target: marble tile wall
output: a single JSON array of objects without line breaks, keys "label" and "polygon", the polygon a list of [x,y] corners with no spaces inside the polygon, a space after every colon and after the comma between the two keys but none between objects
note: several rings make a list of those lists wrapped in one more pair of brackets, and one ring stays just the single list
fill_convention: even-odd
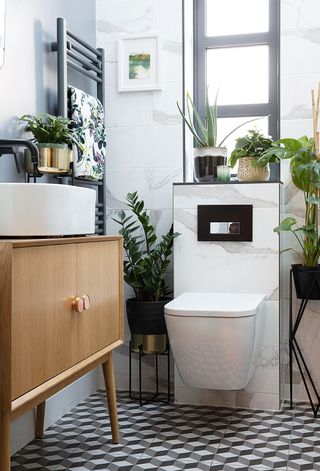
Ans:
[{"label": "marble tile wall", "polygon": [[[238,407],[279,409],[279,238],[273,231],[279,220],[279,207],[280,185],[276,183],[266,183],[268,184],[174,185],[174,229],[182,234],[175,242],[174,257],[174,280],[175,296],[188,291],[254,292],[266,294],[264,317],[265,325],[262,346],[256,370],[247,387],[240,391],[218,391],[190,388],[183,383],[177,371],[175,375],[175,398],[179,402],[197,403]],[[253,204],[253,242],[197,242],[197,204]]]},{"label": "marble tile wall", "polygon": [[[320,62],[314,59],[320,55],[320,26],[319,22],[320,4],[317,0],[281,0],[281,137],[292,137],[297,138],[304,135],[312,136],[311,92],[312,88],[316,89],[320,80]],[[316,383],[320,388],[320,365],[318,360],[320,349],[320,302],[311,302],[302,322],[299,338]],[[281,255],[282,311],[281,336],[282,340],[281,353],[281,363],[282,367],[281,382],[283,386],[281,393],[283,399],[288,398],[288,344],[288,294],[289,268],[291,263],[299,263],[298,259],[290,253],[286,252]],[[281,170],[282,181],[284,182],[284,216],[292,215],[301,221],[304,213],[304,204],[302,195],[291,182],[290,173],[288,163],[283,163]],[[294,397],[299,400],[306,398],[301,378],[296,365],[294,369]],[[281,242],[282,247],[295,247],[294,241],[290,238],[284,238]]]},{"label": "marble tile wall", "polygon": [[[124,198],[128,192],[138,191],[140,196],[144,199],[146,208],[151,211],[151,217],[160,234],[168,231],[172,223],[172,182],[182,180],[182,123],[176,107],[176,101],[182,101],[182,0],[97,0],[97,44],[106,50],[106,116],[108,147],[107,174],[107,234],[117,233],[119,228],[112,219],[120,209],[125,208]],[[118,93],[117,84],[117,41],[120,33],[145,33],[150,31],[159,33],[162,43],[161,53],[162,63],[162,90],[158,91]],[[126,342],[115,354],[115,365],[117,385],[118,389],[128,389],[128,348],[129,332],[126,324]],[[153,381],[152,358],[146,360],[144,367],[146,381],[144,385],[146,389],[153,389]],[[127,285],[124,294],[129,298],[133,293]],[[165,358],[160,365],[165,378]],[[134,367],[134,377],[137,378],[137,366],[135,362]],[[169,272],[168,279],[173,278]]]}]

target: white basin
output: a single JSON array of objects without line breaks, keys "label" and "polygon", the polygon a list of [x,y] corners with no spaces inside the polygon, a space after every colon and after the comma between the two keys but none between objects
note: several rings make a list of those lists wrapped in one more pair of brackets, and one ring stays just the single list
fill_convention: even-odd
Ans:
[{"label": "white basin", "polygon": [[91,234],[95,232],[95,212],[96,194],[95,190],[79,187],[59,184],[31,183],[0,183],[0,236],[5,237],[59,236],[68,235],[80,235]]}]

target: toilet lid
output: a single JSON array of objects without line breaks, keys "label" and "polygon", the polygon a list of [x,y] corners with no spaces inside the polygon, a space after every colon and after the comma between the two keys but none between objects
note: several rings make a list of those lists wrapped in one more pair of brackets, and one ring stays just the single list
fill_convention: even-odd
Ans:
[{"label": "toilet lid", "polygon": [[265,294],[255,293],[222,293],[184,293],[165,305],[165,314],[174,316],[195,317],[246,317],[255,315],[259,306],[265,298]]}]

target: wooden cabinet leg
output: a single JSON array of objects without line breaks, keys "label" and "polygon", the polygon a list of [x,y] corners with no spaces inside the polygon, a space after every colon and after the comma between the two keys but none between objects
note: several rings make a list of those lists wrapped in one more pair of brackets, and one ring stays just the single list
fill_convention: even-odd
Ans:
[{"label": "wooden cabinet leg", "polygon": [[44,433],[44,429],[45,409],[45,401],[44,401],[37,406],[36,417],[36,429],[35,438],[39,439],[43,438]]},{"label": "wooden cabinet leg", "polygon": [[113,365],[112,358],[112,351],[108,355],[108,360],[104,363],[102,365],[105,383],[109,414],[111,426],[112,435],[112,439],[115,444],[119,443],[120,439],[118,424],[118,418],[117,407],[115,386]]},{"label": "wooden cabinet leg", "polygon": [[10,471],[10,413],[0,413],[0,467],[1,471]]}]

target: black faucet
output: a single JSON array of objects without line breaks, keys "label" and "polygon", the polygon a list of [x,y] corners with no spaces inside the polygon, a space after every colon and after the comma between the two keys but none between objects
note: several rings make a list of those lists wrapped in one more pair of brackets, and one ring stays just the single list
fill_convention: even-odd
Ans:
[{"label": "black faucet", "polygon": [[7,154],[14,155],[17,172],[20,173],[21,171],[20,167],[16,153],[12,147],[22,147],[30,149],[33,168],[34,183],[36,181],[37,168],[39,163],[39,152],[37,146],[33,142],[29,140],[17,139],[0,139],[0,157]]}]

